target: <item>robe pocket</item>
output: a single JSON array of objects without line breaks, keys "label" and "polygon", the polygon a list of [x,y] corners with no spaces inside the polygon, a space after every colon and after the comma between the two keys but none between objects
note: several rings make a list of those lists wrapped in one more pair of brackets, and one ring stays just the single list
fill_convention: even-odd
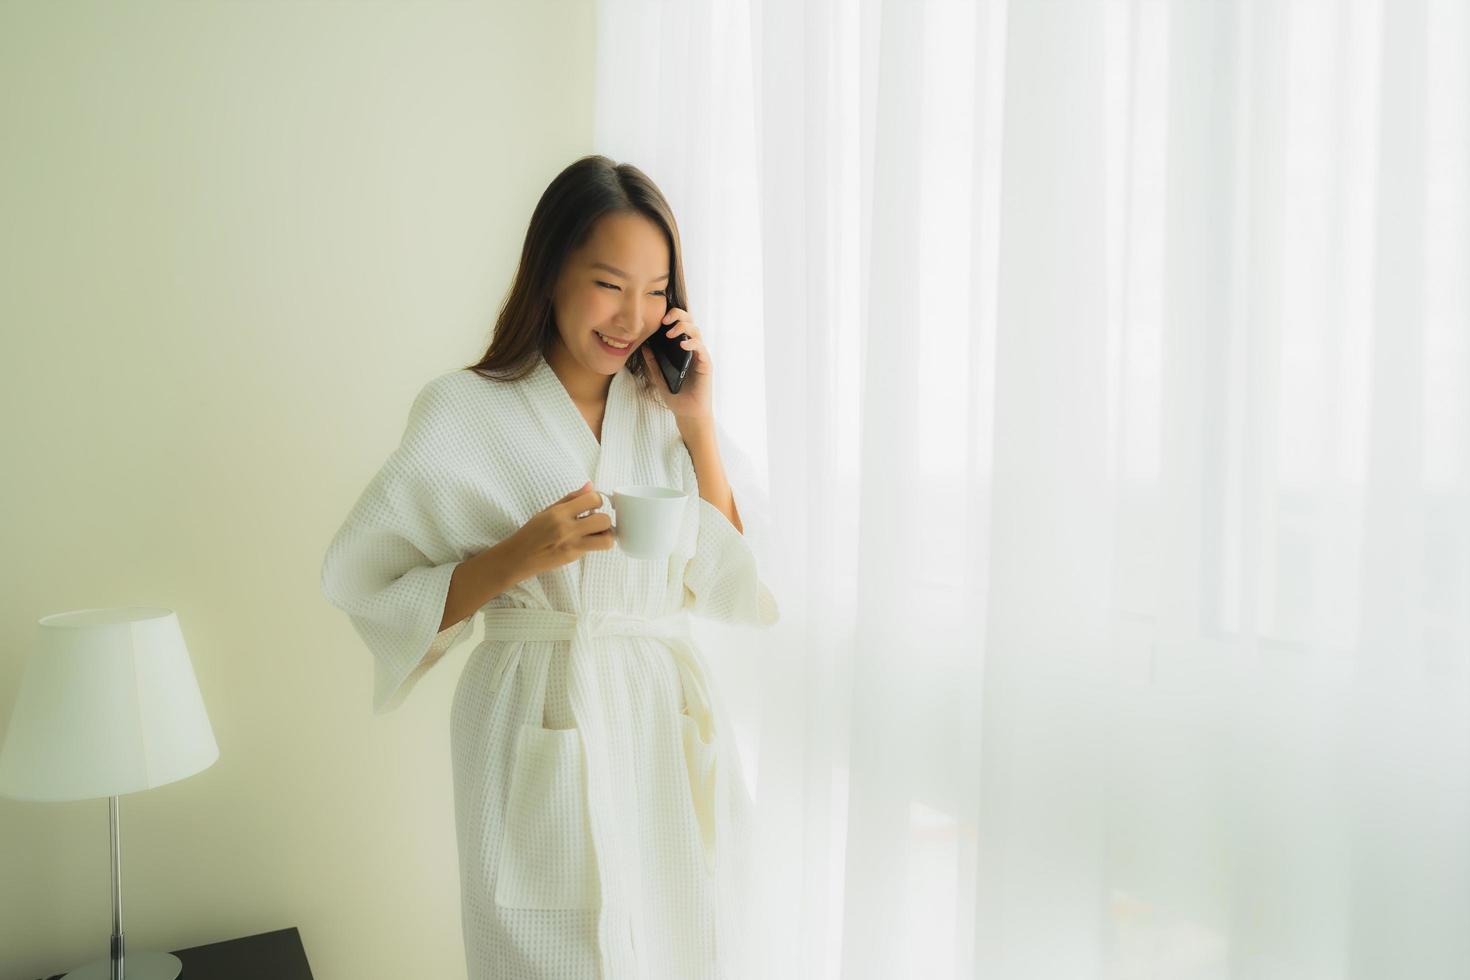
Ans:
[{"label": "robe pocket", "polygon": [[504,829],[496,865],[494,900],[498,906],[533,909],[587,909],[599,906],[598,882],[584,786],[584,762],[579,729],[546,729],[532,723],[519,726]]},{"label": "robe pocket", "polygon": [[714,743],[703,734],[697,721],[687,713],[681,712],[679,718],[693,811],[704,855],[706,872],[713,870],[715,839],[715,802],[716,751]]}]

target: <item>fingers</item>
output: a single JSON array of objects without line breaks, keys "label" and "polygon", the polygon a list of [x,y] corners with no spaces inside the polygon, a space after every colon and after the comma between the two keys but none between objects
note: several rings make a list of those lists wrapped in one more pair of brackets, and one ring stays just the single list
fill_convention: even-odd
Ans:
[{"label": "fingers", "polygon": [[561,513],[563,518],[569,520],[576,536],[582,541],[583,547],[604,550],[613,547],[612,516],[606,512],[598,509],[603,504],[603,497],[597,490],[585,490],[593,484],[589,481],[580,488],[570,492],[554,505]]},{"label": "fingers", "polygon": [[587,516],[576,520],[576,527],[586,536],[592,536],[608,530],[612,527],[612,517],[605,512],[601,511],[595,511]]},{"label": "fingers", "polygon": [[587,481],[582,486],[570,491],[561,497],[556,503],[558,504],[567,502],[583,494],[585,490],[591,486],[591,481]]},{"label": "fingers", "polygon": [[585,511],[595,510],[602,505],[602,496],[596,490],[589,490],[574,497],[569,505],[573,514],[579,514]]},{"label": "fingers", "polygon": [[606,512],[596,511],[585,517],[576,519],[574,523],[578,531],[583,532],[576,539],[576,547],[582,552],[611,550],[615,545],[612,518]]},{"label": "fingers", "polygon": [[581,487],[569,492],[549,507],[575,515],[580,512],[598,507],[601,499],[595,491],[589,489],[592,485],[590,481]]}]

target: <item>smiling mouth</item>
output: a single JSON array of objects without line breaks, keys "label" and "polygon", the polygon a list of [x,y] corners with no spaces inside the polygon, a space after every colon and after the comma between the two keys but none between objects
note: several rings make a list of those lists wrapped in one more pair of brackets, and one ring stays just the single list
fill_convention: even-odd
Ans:
[{"label": "smiling mouth", "polygon": [[625,350],[631,348],[632,339],[620,339],[612,338],[602,334],[598,331],[594,331],[595,334],[604,345],[606,347],[612,350]]}]

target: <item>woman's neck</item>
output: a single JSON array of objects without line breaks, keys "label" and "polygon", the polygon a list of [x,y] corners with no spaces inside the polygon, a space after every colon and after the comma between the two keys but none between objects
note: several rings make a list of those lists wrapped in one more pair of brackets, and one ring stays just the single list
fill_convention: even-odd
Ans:
[{"label": "woman's neck", "polygon": [[613,377],[592,371],[584,366],[567,350],[559,335],[554,339],[546,360],[574,402],[581,406],[596,408],[605,405]]}]

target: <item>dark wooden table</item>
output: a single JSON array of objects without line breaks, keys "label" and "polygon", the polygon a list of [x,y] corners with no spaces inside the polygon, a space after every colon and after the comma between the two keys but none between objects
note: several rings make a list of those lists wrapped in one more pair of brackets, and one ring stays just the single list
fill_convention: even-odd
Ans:
[{"label": "dark wooden table", "polygon": [[[297,928],[291,928],[189,948],[170,951],[183,962],[179,980],[314,980]],[[65,974],[57,974],[45,980],[59,980]]]}]

